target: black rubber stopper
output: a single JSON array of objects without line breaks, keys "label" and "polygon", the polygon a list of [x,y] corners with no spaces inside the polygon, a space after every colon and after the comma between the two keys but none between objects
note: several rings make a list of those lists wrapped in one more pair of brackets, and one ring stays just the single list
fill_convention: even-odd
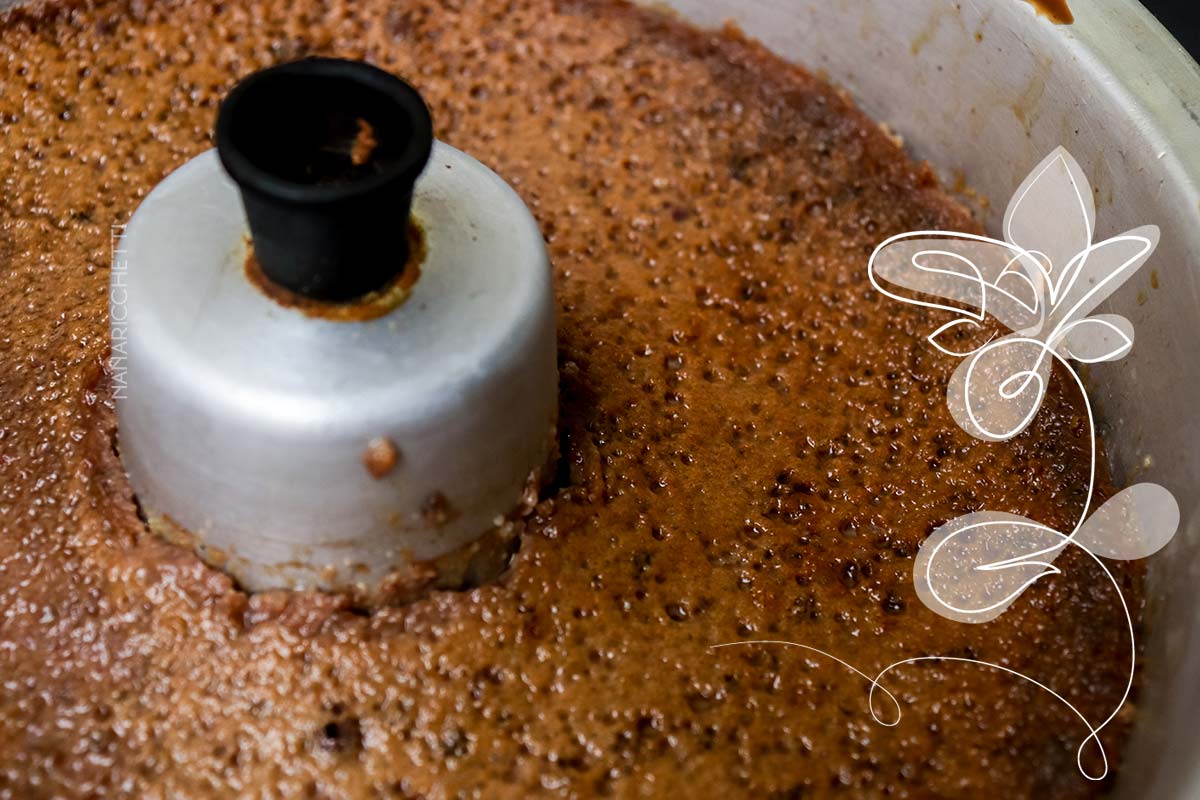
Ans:
[{"label": "black rubber stopper", "polygon": [[279,285],[307,297],[327,301],[347,301],[384,286],[402,272],[408,257],[408,223],[414,183],[428,161],[433,143],[431,115],[418,92],[404,80],[366,63],[339,59],[305,59],[253,73],[236,85],[221,105],[216,126],[217,151],[226,170],[240,188],[258,263],[266,276]]}]

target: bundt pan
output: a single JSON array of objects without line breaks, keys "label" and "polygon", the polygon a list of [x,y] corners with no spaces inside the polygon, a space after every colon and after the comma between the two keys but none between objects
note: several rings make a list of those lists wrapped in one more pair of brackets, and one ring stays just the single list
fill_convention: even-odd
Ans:
[{"label": "bundt pan", "polygon": [[1194,593],[1200,574],[1200,421],[1193,412],[1200,384],[1200,284],[1193,263],[1200,246],[1200,67],[1137,0],[1091,0],[1072,4],[1073,23],[1051,25],[1027,3],[867,0],[833,3],[822,0],[669,0],[668,4],[696,24],[712,27],[730,21],[783,57],[823,72],[853,95],[866,112],[899,133],[913,157],[928,159],[950,184],[963,182],[989,201],[981,210],[990,233],[997,234],[1007,199],[1030,166],[1061,145],[1077,159],[1096,190],[1100,239],[1148,222],[1162,229],[1156,256],[1158,289],[1144,275],[1127,282],[1100,310],[1124,314],[1138,330],[1138,344],[1123,361],[1096,366],[1089,375],[1116,484],[1145,480],[1168,486],[1180,503],[1182,525],[1165,551],[1150,559],[1146,624],[1142,638],[1144,674],[1135,732],[1120,766],[1115,798],[1200,798],[1200,738],[1195,737],[1195,715],[1200,706],[1200,608]]},{"label": "bundt pan", "polygon": [[714,27],[730,21],[783,57],[823,72],[853,95],[868,114],[889,124],[915,157],[928,159],[948,181],[969,186],[987,202],[979,207],[991,233],[997,233],[1007,198],[1031,166],[1061,144],[1076,158],[1098,192],[1100,238],[1149,222],[1161,228],[1154,289],[1148,275],[1127,282],[1100,310],[1124,314],[1138,330],[1138,345],[1122,361],[1093,368],[1088,374],[1117,486],[1134,478],[1164,484],[1179,501],[1183,522],[1165,552],[1151,560],[1138,723],[1119,770],[1116,797],[1200,798],[1200,741],[1193,729],[1200,702],[1200,606],[1194,597],[1200,574],[1200,420],[1193,412],[1200,384],[1200,283],[1192,263],[1200,248],[1200,68],[1136,0],[1080,0],[1070,24],[1050,24],[1028,3],[932,0],[654,0],[702,26]]}]

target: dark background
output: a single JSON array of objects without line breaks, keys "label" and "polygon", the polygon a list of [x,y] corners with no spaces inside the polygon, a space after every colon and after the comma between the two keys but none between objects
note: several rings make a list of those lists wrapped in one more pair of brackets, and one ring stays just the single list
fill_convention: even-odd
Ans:
[{"label": "dark background", "polygon": [[1200,0],[1142,0],[1143,3],[1193,56],[1200,62]]}]

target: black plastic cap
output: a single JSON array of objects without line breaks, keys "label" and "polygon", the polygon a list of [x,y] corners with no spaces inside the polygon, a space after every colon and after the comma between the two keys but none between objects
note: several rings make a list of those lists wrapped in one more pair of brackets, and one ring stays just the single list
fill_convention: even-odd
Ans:
[{"label": "black plastic cap", "polygon": [[404,80],[366,63],[339,59],[304,59],[254,73],[237,84],[221,105],[216,126],[216,141],[220,160],[241,191],[259,266],[270,280],[307,298],[334,302],[350,300],[382,287],[402,272],[408,257],[408,223],[414,183],[429,159],[433,143],[431,115],[418,92]]}]

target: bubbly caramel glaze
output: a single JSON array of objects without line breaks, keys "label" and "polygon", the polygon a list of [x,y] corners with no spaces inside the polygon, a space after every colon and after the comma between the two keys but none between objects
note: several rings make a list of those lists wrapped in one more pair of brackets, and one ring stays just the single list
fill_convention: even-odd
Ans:
[{"label": "bubbly caramel glaze", "polygon": [[[950,622],[924,609],[912,590],[912,557],[939,523],[978,508],[1014,512],[1060,528],[1072,525],[1084,499],[1089,431],[1079,403],[1059,375],[1035,424],[1009,444],[973,441],[949,417],[944,388],[955,363],[924,341],[945,317],[896,304],[870,289],[866,257],[886,235],[923,228],[979,230],[967,213],[842,93],[730,31],[712,34],[611,0],[278,0],[93,3],[9,11],[0,36],[0,797],[769,797],[1088,797],[1104,789],[1078,775],[1074,751],[1087,732],[1070,711],[1028,683],[974,665],[929,663],[899,670],[888,681],[905,714],[893,729],[871,721],[865,681],[829,660],[787,647],[709,648],[738,639],[785,639],[829,651],[870,673],[906,656],[948,654],[997,661],[1051,685],[1095,721],[1119,702],[1129,662],[1124,616],[1097,568],[1072,553],[996,622],[975,626]],[[555,266],[560,328],[562,466],[557,485],[525,520],[521,548],[500,581],[366,614],[322,593],[245,595],[221,572],[147,532],[121,470],[105,380],[110,232],[166,174],[208,147],[217,103],[239,76],[310,53],[368,59],[413,81],[430,101],[439,137],[483,160],[514,186],[538,217]],[[1133,706],[1102,734],[1114,766]],[[1141,570],[1114,568],[1140,616]]]}]

